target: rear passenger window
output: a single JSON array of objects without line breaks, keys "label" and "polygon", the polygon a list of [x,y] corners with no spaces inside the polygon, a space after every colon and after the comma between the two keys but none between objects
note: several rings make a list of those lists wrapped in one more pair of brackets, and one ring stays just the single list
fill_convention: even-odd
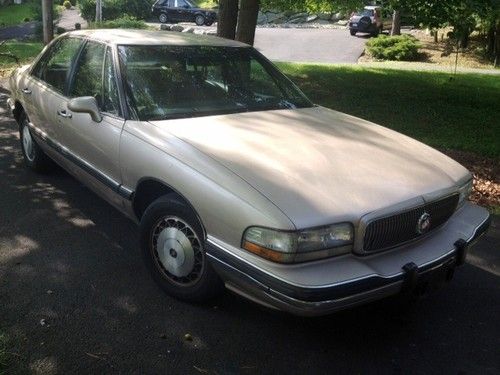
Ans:
[{"label": "rear passenger window", "polygon": [[82,44],[82,40],[77,38],[65,38],[57,42],[46,55],[44,55],[34,68],[33,75],[51,86],[60,93],[64,93],[66,84],[68,80],[72,64]]}]

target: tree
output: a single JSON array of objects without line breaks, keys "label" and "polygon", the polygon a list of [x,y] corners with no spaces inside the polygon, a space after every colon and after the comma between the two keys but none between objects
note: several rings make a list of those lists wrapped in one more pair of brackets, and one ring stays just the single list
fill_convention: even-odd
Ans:
[{"label": "tree", "polygon": [[43,38],[44,44],[48,44],[53,38],[53,5],[52,0],[42,0],[42,16],[43,34]]},{"label": "tree", "polygon": [[219,0],[219,11],[217,27],[217,36],[228,39],[235,39],[236,35],[236,30],[238,15],[238,0]]},{"label": "tree", "polygon": [[260,0],[241,0],[239,12],[238,17],[237,29],[236,34],[236,40],[250,45],[254,45],[255,32],[260,4]]}]

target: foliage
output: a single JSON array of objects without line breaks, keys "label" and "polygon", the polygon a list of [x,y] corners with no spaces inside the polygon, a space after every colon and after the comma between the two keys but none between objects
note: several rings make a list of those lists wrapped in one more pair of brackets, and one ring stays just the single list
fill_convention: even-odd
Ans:
[{"label": "foliage", "polygon": [[0,27],[10,26],[22,23],[26,19],[30,20],[34,18],[34,13],[32,7],[30,3],[26,3],[22,4],[14,4],[8,5],[1,7],[0,16]]},{"label": "foliage", "polygon": [[[138,19],[148,19],[151,15],[152,0],[107,0],[103,2],[103,20],[111,20],[119,18],[129,13]],[[84,18],[88,21],[94,21],[95,19],[96,0],[80,0],[78,4],[83,18]],[[126,10],[126,13],[123,11]]]},{"label": "foliage", "polygon": [[459,74],[451,81],[449,74],[439,72],[407,71],[387,69],[364,68],[359,66],[348,67],[344,66],[280,63],[280,68],[296,82],[315,103],[366,119],[403,133],[435,147],[475,152],[480,155],[500,158],[500,129],[498,121],[500,117],[500,75]]},{"label": "foliage", "polygon": [[72,6],[71,2],[69,0],[65,0],[67,1],[64,1],[63,5],[66,9],[70,9]]},{"label": "foliage", "polygon": [[139,20],[136,18],[126,14],[121,17],[111,20],[104,21],[99,23],[95,22],[90,22],[90,28],[112,28],[133,29],[144,29],[148,28],[147,24],[143,20]]},{"label": "foliage", "polygon": [[384,60],[409,61],[416,60],[418,57],[418,51],[420,47],[420,44],[417,39],[412,36],[406,34],[395,36],[380,35],[376,38],[371,39],[366,43],[367,50],[374,58]]},{"label": "foliage", "polygon": [[322,12],[351,11],[362,7],[367,2],[360,0],[339,0],[335,1],[327,0],[261,0],[261,8],[264,10],[274,10],[296,12],[306,12],[313,13]]}]

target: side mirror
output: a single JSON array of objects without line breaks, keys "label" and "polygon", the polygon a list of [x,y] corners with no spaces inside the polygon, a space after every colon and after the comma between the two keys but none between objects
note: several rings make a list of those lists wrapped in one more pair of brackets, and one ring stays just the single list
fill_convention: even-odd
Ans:
[{"label": "side mirror", "polygon": [[83,97],[78,97],[70,100],[67,106],[70,111],[77,113],[88,113],[91,117],[93,121],[98,122],[102,122],[102,117],[99,110],[97,102],[95,98],[91,96],[87,96]]}]

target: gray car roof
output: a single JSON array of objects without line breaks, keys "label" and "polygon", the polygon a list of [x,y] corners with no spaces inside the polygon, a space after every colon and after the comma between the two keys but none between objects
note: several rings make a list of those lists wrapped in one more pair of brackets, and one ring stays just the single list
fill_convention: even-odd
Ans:
[{"label": "gray car roof", "polygon": [[165,31],[136,30],[128,29],[94,29],[92,30],[80,30],[67,33],[67,35],[74,35],[81,36],[110,44],[123,45],[172,45],[195,46],[214,46],[237,47],[249,47],[246,44],[218,37],[188,33]]}]

